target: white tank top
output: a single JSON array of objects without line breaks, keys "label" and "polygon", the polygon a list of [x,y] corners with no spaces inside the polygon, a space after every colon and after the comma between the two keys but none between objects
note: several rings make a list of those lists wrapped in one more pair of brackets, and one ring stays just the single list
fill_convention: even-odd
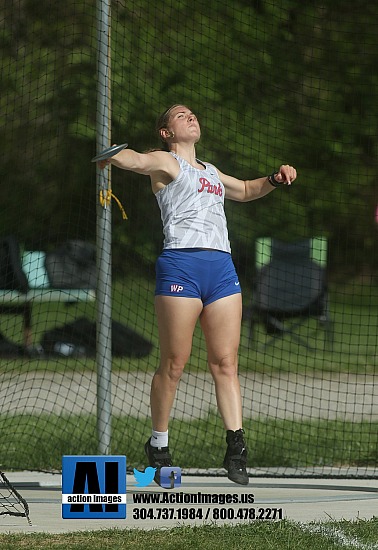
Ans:
[{"label": "white tank top", "polygon": [[207,248],[231,252],[228,236],[227,223],[224,208],[224,201],[225,189],[218,176],[216,168],[211,164],[199,161],[206,169],[201,170],[193,167],[188,162],[171,152],[180,164],[180,172],[174,180],[156,193],[156,198],[160,208],[163,227],[165,249],[186,248]]}]

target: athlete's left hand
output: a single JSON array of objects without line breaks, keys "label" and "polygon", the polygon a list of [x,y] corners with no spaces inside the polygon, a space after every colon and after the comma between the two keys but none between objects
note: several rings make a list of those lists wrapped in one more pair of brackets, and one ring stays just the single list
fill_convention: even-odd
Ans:
[{"label": "athlete's left hand", "polygon": [[296,178],[297,177],[297,173],[295,168],[289,165],[281,165],[278,172],[275,176],[275,179],[282,184],[291,185]]}]

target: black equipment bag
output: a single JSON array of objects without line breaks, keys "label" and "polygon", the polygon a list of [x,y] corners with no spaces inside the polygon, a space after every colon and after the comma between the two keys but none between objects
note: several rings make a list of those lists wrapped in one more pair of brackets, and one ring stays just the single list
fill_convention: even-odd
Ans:
[{"label": "black equipment bag", "polygon": [[[59,327],[56,327],[44,334],[41,343],[45,354],[49,354],[61,356],[69,356],[73,357],[84,356],[94,357],[96,353],[96,323],[84,317],[80,317],[73,322]],[[145,357],[150,353],[153,348],[153,344],[131,329],[116,321],[112,321],[112,355],[116,357]]]}]

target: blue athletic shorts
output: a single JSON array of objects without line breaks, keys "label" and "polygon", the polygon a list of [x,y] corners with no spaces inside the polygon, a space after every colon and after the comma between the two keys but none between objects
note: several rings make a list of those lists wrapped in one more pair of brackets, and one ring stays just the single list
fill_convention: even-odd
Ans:
[{"label": "blue athletic shorts", "polygon": [[241,292],[240,285],[230,253],[215,250],[193,249],[165,249],[156,261],[156,284],[155,295],[176,296],[195,298],[199,298],[205,306],[221,298]]}]

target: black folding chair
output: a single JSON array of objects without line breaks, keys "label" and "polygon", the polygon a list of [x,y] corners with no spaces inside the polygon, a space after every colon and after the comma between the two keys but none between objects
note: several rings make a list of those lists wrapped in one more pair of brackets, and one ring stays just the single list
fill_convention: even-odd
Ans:
[{"label": "black folding chair", "polygon": [[310,319],[314,317],[317,321],[317,328],[324,329],[324,338],[325,348],[332,349],[333,337],[333,329],[330,314],[326,275],[327,267],[327,240],[321,236],[289,243],[269,238],[261,238],[256,241],[255,254],[255,274],[252,300],[249,315],[250,320],[249,331],[249,338],[253,345],[255,341],[255,329],[257,323],[262,323],[267,333],[270,337],[263,347],[273,344],[277,338],[282,338],[287,335],[294,341],[310,350],[315,351],[318,346],[310,343],[310,334],[299,329]]}]

